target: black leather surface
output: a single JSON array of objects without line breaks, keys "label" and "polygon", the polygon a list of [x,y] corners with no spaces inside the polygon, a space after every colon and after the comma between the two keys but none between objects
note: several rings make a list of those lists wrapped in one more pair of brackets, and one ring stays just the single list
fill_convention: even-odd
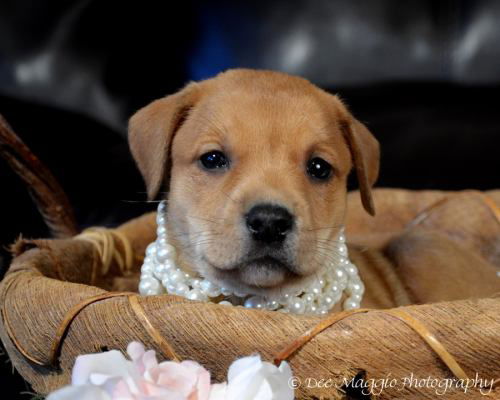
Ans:
[{"label": "black leather surface", "polygon": [[18,98],[33,100],[86,114],[123,133],[125,120],[132,110],[151,99],[176,90],[188,80],[206,78],[226,68],[237,66],[276,69],[304,76],[325,87],[333,88],[359,86],[395,81],[435,81],[471,85],[500,84],[500,2],[493,0],[460,1],[412,0],[407,1],[393,0],[280,0],[261,2],[218,1],[206,2],[188,1],[178,2],[105,2],[96,0],[47,2],[20,0],[8,0],[0,3],[0,93]]}]

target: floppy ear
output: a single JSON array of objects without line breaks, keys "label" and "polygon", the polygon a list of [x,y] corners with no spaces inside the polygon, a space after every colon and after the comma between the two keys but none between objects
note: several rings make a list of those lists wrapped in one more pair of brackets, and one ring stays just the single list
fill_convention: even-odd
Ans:
[{"label": "floppy ear", "polygon": [[172,139],[196,101],[199,93],[198,84],[192,83],[179,92],[155,101],[136,112],[131,118],[129,122],[128,136],[130,149],[145,182],[149,199],[155,199],[162,186],[168,179],[167,172],[170,155]]},{"label": "floppy ear", "polygon": [[366,126],[351,116],[350,115],[348,121],[343,124],[343,131],[351,152],[351,154],[359,185],[362,203],[366,211],[371,215],[375,215],[375,209],[371,189],[378,177],[380,158],[379,142],[377,140],[366,127]]}]

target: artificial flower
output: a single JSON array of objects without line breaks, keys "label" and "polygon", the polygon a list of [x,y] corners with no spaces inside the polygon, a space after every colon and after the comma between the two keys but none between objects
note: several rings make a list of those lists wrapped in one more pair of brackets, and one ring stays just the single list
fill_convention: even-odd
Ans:
[{"label": "artificial flower", "polygon": [[227,383],[211,384],[209,371],[195,361],[184,361],[180,362],[166,361],[158,364],[154,350],[145,351],[144,346],[137,342],[132,342],[126,350],[130,360],[117,350],[79,356],[74,365],[71,384],[50,394],[46,400],[293,400],[293,389],[287,384],[292,376],[290,367],[286,362],[282,362],[279,368],[267,362],[263,362],[259,355],[242,358],[234,362],[229,369]]}]

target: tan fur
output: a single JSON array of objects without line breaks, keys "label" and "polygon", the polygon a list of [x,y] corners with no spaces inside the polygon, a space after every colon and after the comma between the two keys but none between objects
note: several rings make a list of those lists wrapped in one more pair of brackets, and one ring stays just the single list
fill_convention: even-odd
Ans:
[{"label": "tan fur", "polygon": [[[156,101],[137,112],[131,119],[129,134],[131,150],[144,177],[150,198],[156,197],[162,187],[168,192],[168,226],[170,238],[179,250],[180,266],[187,270],[195,269],[203,275],[227,287],[242,288],[261,294],[275,294],[285,287],[304,285],[328,259],[331,243],[346,218],[346,178],[354,166],[358,178],[363,206],[372,215],[375,211],[371,191],[379,171],[379,149],[377,141],[363,124],[355,119],[337,97],[327,93],[303,79],[272,71],[231,70],[209,80],[191,84],[178,93]],[[271,202],[288,208],[296,217],[297,231],[289,245],[289,263],[295,267],[296,274],[289,276],[280,272],[266,272],[244,267],[248,257],[248,242],[243,217],[250,207],[261,202]],[[405,282],[412,281],[411,277],[402,278],[401,273],[419,275],[417,261],[405,259],[400,253],[404,245],[392,243],[392,259],[381,251],[364,252],[353,248],[353,258],[358,264],[367,289],[364,306],[389,307],[416,301],[435,300],[436,286],[412,285],[413,299]],[[306,163],[313,155],[322,157],[334,166],[334,179],[324,183],[313,182],[305,173]],[[203,170],[198,163],[199,156],[210,150],[222,150],[231,157],[231,166],[227,171],[214,173]],[[438,263],[433,257],[424,260]]]}]

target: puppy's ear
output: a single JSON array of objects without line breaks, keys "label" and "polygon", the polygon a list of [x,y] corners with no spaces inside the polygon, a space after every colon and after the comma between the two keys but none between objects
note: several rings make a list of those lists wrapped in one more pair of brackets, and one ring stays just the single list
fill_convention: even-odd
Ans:
[{"label": "puppy's ear", "polygon": [[364,125],[349,114],[347,121],[343,123],[343,132],[349,146],[359,185],[362,203],[366,211],[371,215],[375,215],[375,208],[372,196],[371,190],[378,177],[379,170],[380,156],[379,142]]},{"label": "puppy's ear", "polygon": [[188,113],[199,97],[199,84],[192,83],[179,92],[155,101],[136,112],[131,118],[129,122],[128,136],[130,149],[146,184],[148,196],[150,200],[155,198],[162,186],[168,179],[167,172],[172,140],[176,132],[180,128]]}]

